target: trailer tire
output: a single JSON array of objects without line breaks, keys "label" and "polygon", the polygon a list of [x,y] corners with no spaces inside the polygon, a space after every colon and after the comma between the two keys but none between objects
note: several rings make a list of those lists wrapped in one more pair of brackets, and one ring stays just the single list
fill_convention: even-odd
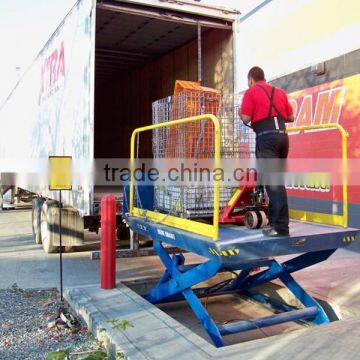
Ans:
[{"label": "trailer tire", "polygon": [[41,214],[42,206],[45,201],[45,199],[41,198],[37,198],[32,200],[32,231],[34,240],[36,244],[42,244],[41,231]]},{"label": "trailer tire", "polygon": [[52,222],[50,218],[52,216],[50,210],[53,207],[58,207],[57,201],[49,200],[45,202],[44,201],[41,212],[41,232],[42,242],[43,248],[46,253],[55,253],[58,251],[58,247],[53,245],[51,233],[50,225]]}]

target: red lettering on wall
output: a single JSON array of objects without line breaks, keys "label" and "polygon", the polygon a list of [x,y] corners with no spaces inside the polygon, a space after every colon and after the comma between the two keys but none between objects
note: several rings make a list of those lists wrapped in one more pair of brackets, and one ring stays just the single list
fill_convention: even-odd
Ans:
[{"label": "red lettering on wall", "polygon": [[307,89],[296,94],[289,99],[291,106],[293,107],[295,119],[294,126],[303,126],[317,124],[338,123],[342,108],[345,102],[345,86],[339,86],[324,90],[317,87]]},{"label": "red lettering on wall", "polygon": [[39,98],[39,104],[41,101],[57,91],[63,80],[65,75],[65,57],[64,44],[65,43],[61,42],[60,47],[54,50],[49,56],[45,58],[43,64],[41,68],[41,82]]},{"label": "red lettering on wall", "polygon": [[296,126],[301,126],[310,124],[312,119],[312,95],[308,95],[303,98],[299,112],[296,118]]},{"label": "red lettering on wall", "polygon": [[296,117],[297,113],[298,107],[297,103],[295,99],[289,99],[289,102],[293,110],[294,117]]},{"label": "red lettering on wall", "polygon": [[339,118],[340,112],[344,101],[344,97],[345,91],[344,87],[339,87],[341,88],[336,88],[329,91],[319,92],[318,95],[317,100],[314,117],[314,124],[329,123],[337,123]]},{"label": "red lettering on wall", "polygon": [[60,76],[64,76],[65,74],[65,63],[64,50],[64,46],[63,42],[62,42],[60,47],[58,63],[57,74],[58,79],[59,77]]}]

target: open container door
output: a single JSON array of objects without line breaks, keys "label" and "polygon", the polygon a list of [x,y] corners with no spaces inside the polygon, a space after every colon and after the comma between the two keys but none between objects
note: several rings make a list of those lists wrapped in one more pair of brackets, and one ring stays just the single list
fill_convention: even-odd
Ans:
[{"label": "open container door", "polygon": [[[200,81],[202,85],[216,88],[223,94],[232,94],[234,83],[233,48],[233,25],[238,13],[234,10],[226,10],[195,3],[182,2],[178,4],[173,2],[153,1],[103,1],[97,4],[96,29],[95,84],[95,137],[94,142],[95,158],[129,158],[129,140],[133,129],[140,126],[151,124],[152,112],[152,102],[156,100],[172,94],[176,80]],[[152,157],[151,136],[142,139],[141,157]]]}]

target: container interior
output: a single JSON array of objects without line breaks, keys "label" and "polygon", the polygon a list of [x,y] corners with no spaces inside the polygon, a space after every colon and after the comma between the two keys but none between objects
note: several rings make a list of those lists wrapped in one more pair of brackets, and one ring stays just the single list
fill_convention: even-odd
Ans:
[{"label": "container interior", "polygon": [[[130,137],[134,128],[152,123],[152,105],[154,101],[173,94],[176,79],[194,81],[198,81],[198,27],[180,22],[164,20],[147,16],[129,14],[124,12],[98,8],[96,16],[95,87],[95,113],[94,158],[129,158]],[[201,26],[201,65],[202,85],[220,90],[223,95],[233,94],[233,42],[231,30]],[[152,157],[151,133],[141,136],[139,157]]]}]

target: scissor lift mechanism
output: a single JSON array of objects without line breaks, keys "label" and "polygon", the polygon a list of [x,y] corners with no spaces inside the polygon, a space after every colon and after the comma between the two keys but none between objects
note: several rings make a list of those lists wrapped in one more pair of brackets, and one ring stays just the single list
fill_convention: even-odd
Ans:
[{"label": "scissor lift mechanism", "polygon": [[[144,297],[153,304],[186,300],[215,345],[219,347],[224,345],[223,336],[253,329],[292,321],[307,320],[317,324],[324,324],[329,322],[327,315],[315,299],[302,288],[290,274],[328,259],[338,248],[345,247],[358,238],[360,230],[305,222],[292,222],[290,227],[291,237],[264,237],[260,230],[252,230],[230,224],[219,224],[219,194],[220,184],[215,180],[214,189],[213,224],[205,224],[158,213],[150,206],[140,208],[136,206],[144,194],[149,203],[150,190],[141,186],[135,189],[134,183],[130,182],[129,195],[129,208],[123,207],[124,218],[134,231],[152,239],[155,251],[166,269],[158,284]],[[256,300],[270,305],[281,312],[269,316],[224,324],[217,326],[199,299],[205,297],[225,294],[243,294]],[[214,166],[220,166],[221,129],[219,121],[214,115],[206,114],[198,116],[171,121],[135,129],[131,138],[131,165],[135,160],[135,139],[139,133],[166,126],[172,126],[209,119],[214,124]],[[251,291],[254,287],[267,283],[278,278],[294,295],[304,307],[296,308]],[[214,286],[193,289],[194,286],[206,281],[222,271],[231,271],[237,274],[231,281]],[[163,244],[174,246],[184,251],[197,254],[208,260],[201,263],[189,265],[185,264],[185,258],[181,252],[170,257]],[[344,202],[342,224],[347,225],[347,181],[345,177],[343,183]],[[336,128],[343,134],[343,164],[345,169],[346,161],[346,132],[338,124],[331,124],[325,126]],[[291,254],[298,255],[282,263],[277,262],[274,257]],[[291,130],[303,130],[303,126]],[[264,268],[259,272],[252,271],[259,268]],[[314,128],[324,128],[318,125]]]},{"label": "scissor lift mechanism", "polygon": [[[126,217],[133,230],[153,239],[154,248],[165,268],[165,272],[157,284],[145,298],[150,302],[155,304],[186,300],[194,313],[216,346],[220,347],[224,345],[223,336],[291,321],[307,320],[317,324],[324,324],[329,322],[327,315],[317,301],[295,281],[291,274],[325,260],[331,256],[338,248],[347,246],[358,237],[359,231],[355,229],[347,229],[331,226],[300,222],[291,222],[292,237],[265,238],[259,230],[249,230],[242,227],[229,225],[221,226],[219,232],[219,240],[215,242],[206,237],[146,220],[146,210],[143,217]],[[224,324],[217,326],[199,299],[205,297],[225,294],[243,294],[283,312],[269,316]],[[267,283],[278,278],[304,306],[300,309],[272,300],[260,294],[250,291],[256,286]],[[194,286],[213,277],[219,272],[240,270],[239,274],[224,286],[192,289]],[[194,265],[185,265],[185,258],[182,253],[174,254],[171,258],[164,248],[165,243],[207,258],[205,262]],[[287,261],[280,263],[272,257],[302,253]],[[267,269],[253,274],[252,270],[259,267]]]}]

